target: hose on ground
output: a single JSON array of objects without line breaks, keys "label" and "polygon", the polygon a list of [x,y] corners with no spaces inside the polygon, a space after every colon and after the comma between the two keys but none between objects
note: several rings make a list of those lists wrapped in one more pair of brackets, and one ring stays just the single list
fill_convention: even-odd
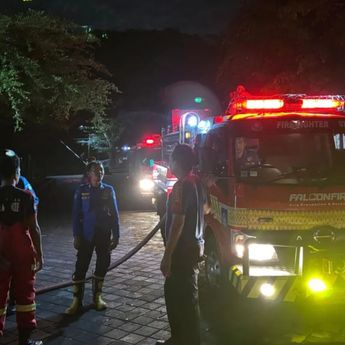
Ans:
[{"label": "hose on ground", "polygon": [[[147,236],[125,255],[114,262],[109,266],[108,271],[108,272],[114,269],[129,259],[137,253],[142,247],[146,245],[157,232],[165,222],[166,215],[164,215],[161,219],[159,223],[147,234]],[[36,295],[37,295],[49,292],[55,290],[71,286],[75,283],[72,281],[66,281],[58,284],[51,285],[40,289],[36,290]],[[88,275],[85,279],[86,280],[90,280],[92,277],[92,275]]]}]

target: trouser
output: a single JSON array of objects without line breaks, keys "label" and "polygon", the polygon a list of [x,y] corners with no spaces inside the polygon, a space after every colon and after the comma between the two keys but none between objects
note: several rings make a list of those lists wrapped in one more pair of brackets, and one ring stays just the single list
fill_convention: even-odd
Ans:
[{"label": "trouser", "polygon": [[78,281],[84,280],[89,267],[90,263],[94,250],[96,251],[96,267],[94,272],[94,276],[98,278],[104,278],[106,274],[108,268],[110,264],[111,257],[110,248],[111,232],[107,230],[101,229],[96,229],[95,234],[93,238],[90,242],[82,238],[77,254],[77,258],[73,280]]},{"label": "trouser", "polygon": [[0,234],[2,245],[0,255],[7,263],[6,267],[0,268],[0,334],[2,334],[5,324],[6,306],[11,280],[14,284],[14,295],[16,302],[16,317],[18,329],[29,331],[36,327],[35,312],[36,307],[35,302],[35,292],[34,287],[35,275],[33,270],[34,262],[34,251],[31,239],[28,231],[24,231],[22,227],[12,228],[5,230],[0,227]]},{"label": "trouser", "polygon": [[12,280],[10,286],[9,297],[8,301],[8,305],[11,306],[15,305],[15,291],[14,280]]},{"label": "trouser", "polygon": [[171,275],[167,278],[164,285],[164,289],[167,312],[169,322],[171,330],[171,336],[174,344],[181,345],[200,345],[200,318],[198,292],[198,275],[199,271],[198,267],[198,263],[185,262],[184,268],[178,267],[175,268],[173,262]]},{"label": "trouser", "polygon": [[[166,212],[166,204],[167,200],[166,193],[159,192],[156,197],[156,203],[157,211],[157,215],[159,215],[161,221]],[[164,246],[166,246],[167,238],[166,240],[165,230],[166,222],[162,222],[164,223],[160,226],[160,231],[163,241]]]}]

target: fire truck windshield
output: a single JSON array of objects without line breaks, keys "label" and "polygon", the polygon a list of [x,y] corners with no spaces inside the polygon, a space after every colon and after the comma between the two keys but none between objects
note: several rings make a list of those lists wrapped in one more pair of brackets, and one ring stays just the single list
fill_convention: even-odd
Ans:
[{"label": "fire truck windshield", "polygon": [[235,138],[235,173],[243,182],[254,183],[304,184],[307,183],[320,183],[330,181],[345,184],[345,179],[341,178],[345,173],[345,133],[336,133],[332,134],[325,132],[316,133],[312,132],[297,132],[280,134],[265,133],[255,136],[241,136]]}]

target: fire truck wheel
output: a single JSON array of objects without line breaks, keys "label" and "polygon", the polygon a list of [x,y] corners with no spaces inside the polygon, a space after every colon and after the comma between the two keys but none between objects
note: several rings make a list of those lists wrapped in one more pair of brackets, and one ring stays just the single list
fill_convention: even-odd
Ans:
[{"label": "fire truck wheel", "polygon": [[221,290],[225,285],[226,278],[225,269],[222,265],[220,259],[215,239],[212,235],[207,235],[205,242],[205,256],[206,254],[205,263],[205,276],[207,285],[209,289],[217,290]]}]

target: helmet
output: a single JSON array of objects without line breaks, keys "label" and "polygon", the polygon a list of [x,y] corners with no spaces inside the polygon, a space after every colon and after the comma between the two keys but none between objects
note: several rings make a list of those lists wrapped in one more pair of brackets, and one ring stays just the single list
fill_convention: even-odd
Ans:
[{"label": "helmet", "polygon": [[14,151],[10,149],[6,149],[1,152],[0,153],[0,178],[7,179],[8,179],[18,174],[18,170],[20,169],[20,159]]}]

